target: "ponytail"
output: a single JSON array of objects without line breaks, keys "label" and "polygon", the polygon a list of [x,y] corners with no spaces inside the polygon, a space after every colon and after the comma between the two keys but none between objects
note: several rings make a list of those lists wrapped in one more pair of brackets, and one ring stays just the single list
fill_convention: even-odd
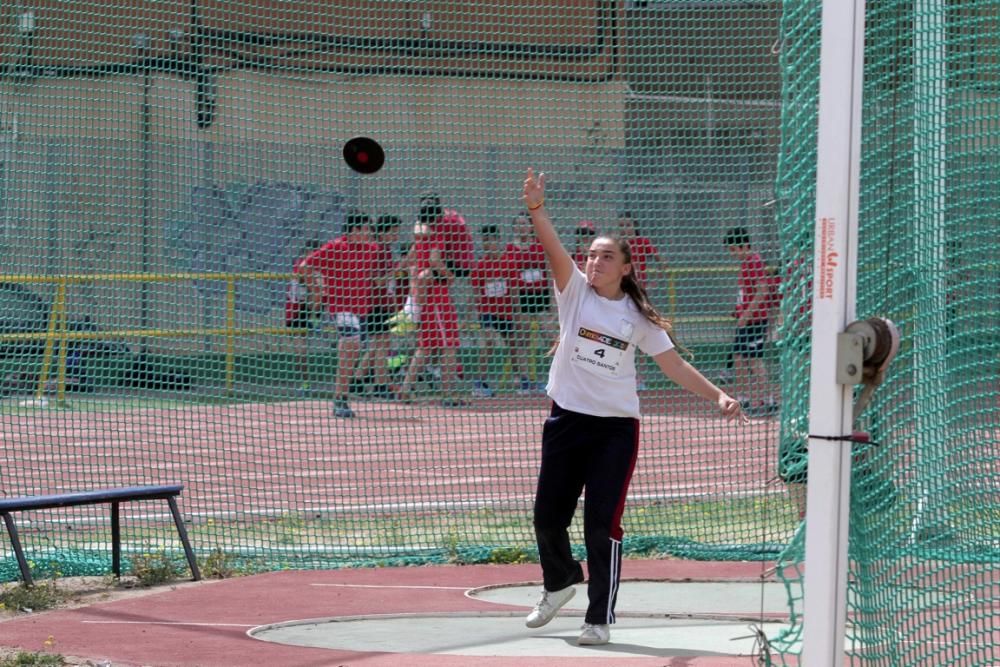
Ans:
[{"label": "ponytail", "polygon": [[[652,303],[644,287],[636,279],[634,269],[623,277],[621,283],[621,289],[632,301],[643,316],[654,325],[664,330],[676,348],[690,356],[690,351],[682,345],[675,339],[672,321],[661,314]],[[628,240],[617,236],[608,236],[619,248],[623,254],[626,263],[632,264],[632,251]]]},{"label": "ponytail", "polygon": [[[625,275],[621,281],[621,289],[632,301],[641,314],[652,324],[664,330],[676,348],[690,357],[690,351],[675,339],[672,321],[661,314],[652,303],[644,287],[636,280],[634,270]],[[631,247],[627,240],[619,236],[607,235],[601,235],[597,238],[606,238],[615,243],[623,254],[625,263],[632,264],[632,254]],[[557,335],[554,343],[548,352],[548,356],[553,356],[559,344],[559,336]]]},{"label": "ponytail", "polygon": [[675,347],[689,355],[690,351],[675,340],[672,322],[658,311],[652,303],[644,287],[635,280],[634,273],[629,273],[622,278],[621,289],[633,302],[642,315],[651,323],[665,331]]}]

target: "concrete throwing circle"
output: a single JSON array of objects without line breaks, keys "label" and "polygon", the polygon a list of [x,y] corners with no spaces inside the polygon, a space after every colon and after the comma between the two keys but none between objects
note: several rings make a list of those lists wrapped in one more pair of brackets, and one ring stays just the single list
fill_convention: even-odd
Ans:
[{"label": "concrete throwing circle", "polygon": [[[618,621],[612,628],[610,645],[586,648],[575,645],[586,604],[585,586],[578,586],[578,594],[564,608],[558,617],[544,627],[532,630],[524,626],[525,611],[477,611],[372,615],[296,620],[253,628],[248,635],[259,640],[291,645],[347,651],[482,656],[593,657],[598,654],[613,658],[688,656],[754,656],[758,631],[771,638],[788,626],[773,621],[774,613],[787,613],[786,599],[781,585],[744,582],[658,582],[624,581],[619,592]],[[487,602],[531,608],[538,596],[538,586],[513,585],[469,590],[465,596]],[[752,620],[761,617],[762,599],[772,623]],[[678,618],[690,614],[705,614],[705,608],[713,606],[713,616]],[[780,610],[774,602],[781,597]]]},{"label": "concrete throwing circle", "polygon": [[[627,580],[620,583],[616,612],[619,616],[632,614],[653,615],[708,615],[721,618],[755,618],[765,614],[788,615],[788,596],[784,585],[778,582],[722,581],[695,581],[677,582],[646,580]],[[466,597],[494,603],[531,608],[537,600],[541,590],[539,585],[514,584],[482,587],[467,591]],[[577,593],[563,609],[585,611],[587,606],[586,585],[577,585]]]}]

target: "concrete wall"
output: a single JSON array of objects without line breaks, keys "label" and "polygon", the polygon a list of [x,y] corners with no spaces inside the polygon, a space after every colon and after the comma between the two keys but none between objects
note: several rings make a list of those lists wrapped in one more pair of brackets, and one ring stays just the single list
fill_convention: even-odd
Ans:
[{"label": "concrete wall", "polygon": [[[487,222],[504,224],[519,207],[520,183],[529,164],[549,172],[551,208],[564,231],[586,218],[608,228],[621,208],[631,208],[674,265],[727,263],[719,238],[728,225],[748,224],[768,246],[774,223],[763,204],[771,199],[777,145],[776,60],[769,50],[778,15],[774,5],[727,14],[727,43],[705,40],[713,28],[695,8],[628,8],[629,2],[550,0],[542,3],[466,2],[329,2],[320,13],[315,2],[140,1],[124,13],[101,3],[36,2],[36,31],[29,51],[17,30],[15,10],[4,8],[6,74],[0,80],[0,120],[4,182],[0,240],[7,273],[36,274],[287,270],[306,235],[335,232],[336,210],[351,206],[413,218],[418,192],[433,187],[476,228]],[[81,285],[71,289],[70,306],[111,328],[221,326],[224,296],[219,284]],[[730,300],[730,277],[691,276],[680,289],[679,309],[724,316]],[[237,300],[241,325],[280,323],[281,282],[242,287]],[[380,174],[363,177],[348,170],[339,154],[347,137],[371,135],[383,143],[389,159]],[[160,341],[168,349],[192,345],[189,341]]]}]

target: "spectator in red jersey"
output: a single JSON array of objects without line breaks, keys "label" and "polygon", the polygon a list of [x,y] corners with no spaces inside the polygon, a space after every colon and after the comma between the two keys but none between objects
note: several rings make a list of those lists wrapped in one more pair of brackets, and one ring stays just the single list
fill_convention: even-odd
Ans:
[{"label": "spectator in red jersey", "polygon": [[515,316],[515,300],[519,291],[518,248],[512,244],[504,248],[499,227],[495,225],[485,225],[481,231],[484,254],[469,274],[479,320],[479,344],[478,373],[473,382],[475,396],[488,397],[494,395],[487,378],[490,358],[494,349],[500,347],[505,349],[522,386],[529,382],[524,368],[525,356],[519,353],[514,338],[516,333]]},{"label": "spectator in red jersey", "polygon": [[[526,375],[520,379],[518,392],[523,395],[545,391],[545,383],[532,383],[531,375],[536,363],[536,349],[544,352],[555,333],[550,280],[544,249],[536,237],[528,212],[517,214],[513,220],[517,242],[515,246],[520,286],[515,317],[519,350],[523,352]],[[532,327],[536,328],[536,343],[532,344]]]},{"label": "spectator in red jersey", "polygon": [[[632,259],[633,274],[637,282],[644,287],[648,293],[652,293],[654,289],[654,281],[649,278],[648,269],[662,271],[666,269],[666,265],[652,241],[647,237],[641,235],[638,224],[628,210],[619,212],[618,223],[619,236],[628,243],[631,251]],[[641,371],[637,370],[637,387],[640,391],[647,388],[641,377]]]},{"label": "spectator in red jersey", "polygon": [[638,224],[629,211],[621,211],[618,218],[619,236],[629,243],[632,255],[633,267],[635,278],[648,292],[653,290],[653,281],[648,279],[648,269],[663,272],[666,268],[666,263],[651,239],[641,234]]},{"label": "spectator in red jersey", "polygon": [[378,248],[371,240],[371,222],[368,214],[353,209],[346,216],[343,229],[344,235],[327,243],[306,257],[297,268],[297,273],[301,275],[317,310],[327,313],[335,326],[337,337],[337,368],[335,376],[334,416],[342,418],[353,418],[355,414],[348,404],[349,383],[361,349],[361,321],[370,311],[373,285],[377,269]]},{"label": "spectator in red jersey", "polygon": [[414,242],[407,259],[411,274],[411,290],[417,313],[417,347],[398,392],[398,399],[411,402],[413,389],[417,379],[429,361],[435,354],[440,357],[441,379],[444,396],[442,402],[445,407],[460,407],[468,403],[457,395],[458,383],[457,349],[460,345],[457,314],[451,298],[449,288],[455,277],[446,261],[444,244],[427,223],[418,222],[414,230]]},{"label": "spectator in red jersey", "polygon": [[[773,278],[769,273],[760,255],[752,249],[749,233],[745,227],[734,227],[727,232],[724,242],[730,254],[741,262],[738,280],[738,295],[736,307],[733,314],[736,319],[736,330],[733,348],[735,375],[735,389],[738,401],[749,410],[770,415],[778,409],[763,357],[768,336],[769,315],[776,297]],[[756,406],[752,406],[751,386],[766,393],[766,398]]]},{"label": "spectator in red jersey", "polygon": [[371,394],[376,397],[390,399],[394,397],[391,391],[386,360],[388,356],[391,341],[392,319],[403,305],[407,292],[408,280],[405,271],[400,271],[400,260],[395,257],[394,250],[399,238],[402,221],[398,216],[382,215],[377,219],[373,228],[374,242],[377,247],[376,264],[377,268],[373,284],[372,307],[362,322],[365,350],[354,377],[363,383],[370,375],[371,381]]},{"label": "spectator in red jersey", "polygon": [[573,256],[574,261],[581,270],[585,268],[591,244],[597,235],[596,227],[592,221],[584,220],[579,223],[574,232],[575,236],[575,242]]},{"label": "spectator in red jersey", "polygon": [[314,325],[323,311],[316,311],[309,296],[308,289],[298,268],[311,253],[322,246],[323,242],[318,239],[311,239],[306,242],[300,255],[293,264],[293,275],[288,284],[285,307],[285,324],[288,328],[306,332],[294,337],[294,342],[296,350],[297,364],[300,375],[300,392],[304,394],[309,392],[311,388],[310,383],[308,357],[309,331],[319,330]]}]

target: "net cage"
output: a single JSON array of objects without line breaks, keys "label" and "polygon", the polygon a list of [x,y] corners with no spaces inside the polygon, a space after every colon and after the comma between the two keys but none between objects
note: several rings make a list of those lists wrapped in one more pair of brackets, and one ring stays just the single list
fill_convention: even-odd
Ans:
[{"label": "net cage", "polygon": [[[551,343],[558,329],[547,268],[526,218],[521,192],[527,167],[546,172],[546,204],[566,248],[582,265],[595,234],[628,239],[637,276],[697,369],[745,403],[752,423],[734,426],[667,380],[649,358],[637,358],[642,442],[623,521],[625,553],[635,556],[774,562],[789,599],[790,623],[768,642],[766,660],[781,663],[800,649],[819,65],[821,2],[698,0],[266,1],[154,0],[120,3],[25,0],[0,5],[0,422],[3,495],[16,496],[124,485],[183,483],[182,507],[196,554],[220,572],[438,562],[514,562],[536,558],[532,514]],[[1000,272],[998,268],[998,1],[883,0],[867,8],[857,313],[890,317],[904,334],[900,352],[857,426],[873,435],[854,455],[847,649],[856,665],[996,664],[997,457]],[[27,513],[16,518],[31,565],[40,574],[102,574],[108,570],[108,520],[98,507]],[[168,512],[138,504],[124,507],[126,563],[152,552],[184,564]],[[346,141],[369,136],[384,148],[385,165],[373,174],[351,169],[342,158]],[[430,237],[451,278],[422,281]],[[17,563],[8,551],[0,559],[0,581],[17,580]],[[574,521],[574,550],[583,555],[582,534]]]}]

